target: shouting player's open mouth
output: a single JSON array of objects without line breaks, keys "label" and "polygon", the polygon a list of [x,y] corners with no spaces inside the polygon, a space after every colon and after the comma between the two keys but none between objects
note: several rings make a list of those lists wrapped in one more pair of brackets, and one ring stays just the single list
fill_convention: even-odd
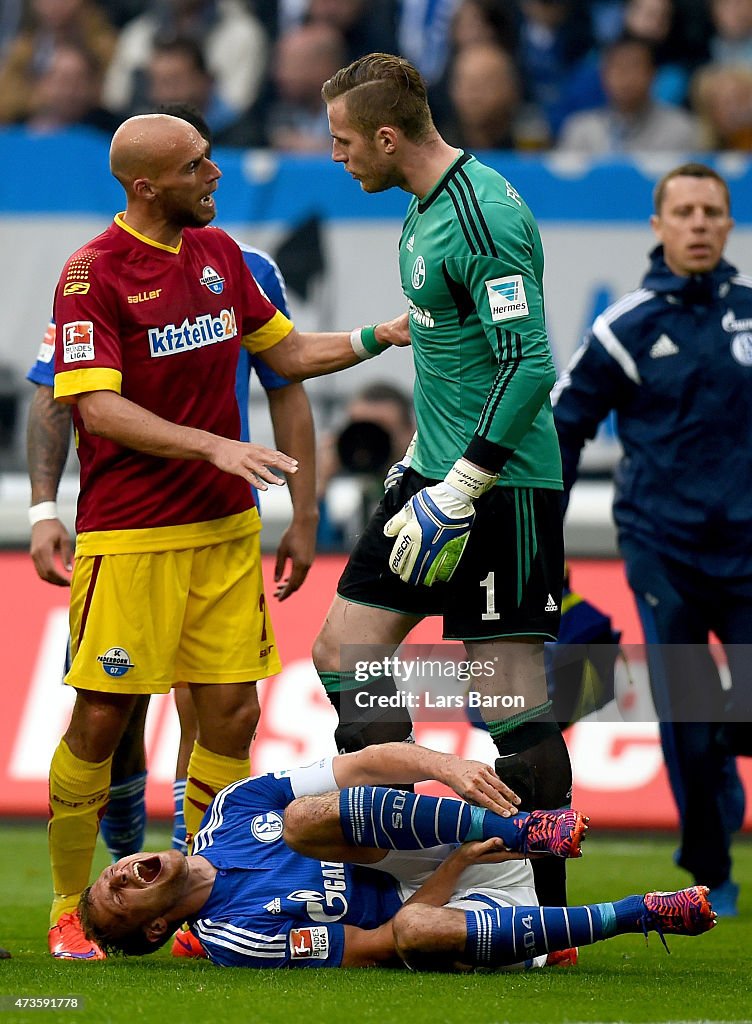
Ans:
[{"label": "shouting player's open mouth", "polygon": [[138,881],[144,884],[151,884],[158,878],[162,870],[162,865],[160,856],[156,855],[144,859],[133,862],[132,867],[133,874]]}]

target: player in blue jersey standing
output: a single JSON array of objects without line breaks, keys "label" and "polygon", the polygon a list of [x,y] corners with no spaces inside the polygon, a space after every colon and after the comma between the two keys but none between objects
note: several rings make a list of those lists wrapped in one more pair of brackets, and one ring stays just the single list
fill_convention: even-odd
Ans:
[{"label": "player in blue jersey standing", "polygon": [[[89,936],[107,949],[136,956],[156,950],[170,935],[176,922],[187,918],[212,962],[220,966],[267,968],[295,967],[360,967],[394,963],[435,970],[544,966],[547,953],[629,932],[655,931],[697,935],[713,927],[714,915],[703,886],[672,893],[651,893],[583,907],[538,907],[528,856],[579,857],[587,820],[575,810],[518,812],[516,798],[489,766],[403,743],[390,743],[323,760],[314,765],[233,783],[218,794],[196,837],[193,854],[186,858],[176,851],[137,854],[107,868],[81,898],[80,915]],[[464,799],[414,794],[386,786],[396,781],[416,783],[435,777]]]},{"label": "player in blue jersey standing", "polygon": [[[752,640],[752,282],[722,258],[732,224],[728,183],[710,167],[691,162],[672,169],[657,184],[651,225],[660,244],[651,252],[649,269],[639,289],[622,298],[597,318],[555,389],[555,422],[561,446],[566,495],[575,481],[581,448],[611,410],[615,410],[624,456],[617,472],[614,511],[621,551],[642,622],[654,701],[659,717],[664,755],[681,822],[682,836],[677,862],[709,889],[719,915],[736,914],[738,888],[731,879],[730,834],[741,826],[745,803],[733,755],[752,752],[752,678],[747,646]],[[711,633],[724,645],[733,687],[725,691],[707,645]]]}]

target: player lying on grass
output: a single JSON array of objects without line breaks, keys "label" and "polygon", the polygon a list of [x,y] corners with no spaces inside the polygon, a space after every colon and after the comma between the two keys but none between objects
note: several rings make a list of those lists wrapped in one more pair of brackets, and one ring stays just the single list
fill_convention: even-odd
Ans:
[{"label": "player lying on grass", "polygon": [[[575,810],[516,812],[517,798],[487,765],[407,744],[393,743],[323,760],[311,766],[237,782],[221,790],[208,811],[188,858],[174,850],[131,855],[106,868],[81,898],[80,913],[86,935],[107,950],[137,955],[157,950],[186,919],[211,960],[222,966],[365,966],[394,963],[429,969],[542,965],[547,953],[628,932],[698,934],[715,925],[704,887],[580,907],[539,908],[536,901],[528,854],[579,857],[588,819]],[[421,795],[380,786],[433,779],[444,783],[464,799]]]}]

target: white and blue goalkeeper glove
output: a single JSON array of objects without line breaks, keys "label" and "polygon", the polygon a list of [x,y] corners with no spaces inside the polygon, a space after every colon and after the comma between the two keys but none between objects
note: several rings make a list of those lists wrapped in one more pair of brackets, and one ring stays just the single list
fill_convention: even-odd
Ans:
[{"label": "white and blue goalkeeper glove", "polygon": [[443,482],[424,488],[412,497],[400,511],[387,522],[384,528],[385,535],[396,538],[389,557],[390,569],[405,582],[430,586],[436,582],[446,582],[451,578],[464,551],[475,516],[474,501],[493,486],[499,475],[487,473],[461,458],[454,465]]},{"label": "white and blue goalkeeper glove", "polygon": [[384,481],[384,490],[386,491],[395,486],[399,483],[406,470],[411,466],[417,438],[417,431],[413,436],[404,454],[400,460],[392,465],[387,472]]}]

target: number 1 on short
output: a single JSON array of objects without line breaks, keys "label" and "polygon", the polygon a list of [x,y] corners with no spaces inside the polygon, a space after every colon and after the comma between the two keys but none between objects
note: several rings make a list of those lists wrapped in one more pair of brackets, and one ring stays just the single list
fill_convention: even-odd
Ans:
[{"label": "number 1 on short", "polygon": [[500,614],[495,609],[495,575],[494,571],[490,571],[484,580],[480,580],[480,586],[486,588],[486,610],[482,615],[482,621],[491,621],[500,619]]}]

